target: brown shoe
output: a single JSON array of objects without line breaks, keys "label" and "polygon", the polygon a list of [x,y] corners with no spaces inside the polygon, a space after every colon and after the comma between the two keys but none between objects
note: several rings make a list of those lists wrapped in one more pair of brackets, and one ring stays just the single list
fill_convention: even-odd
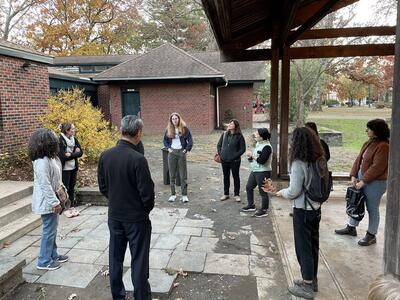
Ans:
[{"label": "brown shoe", "polygon": [[348,225],[345,228],[341,229],[339,229],[335,230],[335,233],[340,235],[344,235],[357,236],[357,232],[356,227],[355,227]]},{"label": "brown shoe", "polygon": [[357,242],[361,246],[369,246],[376,243],[376,236],[372,234],[370,234],[367,230],[365,237]]}]

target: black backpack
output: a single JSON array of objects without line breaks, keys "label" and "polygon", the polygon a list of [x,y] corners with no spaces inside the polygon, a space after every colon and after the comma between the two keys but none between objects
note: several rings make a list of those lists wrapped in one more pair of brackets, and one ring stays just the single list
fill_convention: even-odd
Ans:
[{"label": "black backpack", "polygon": [[[308,202],[308,199],[321,204],[328,200],[332,186],[332,176],[328,169],[326,157],[322,156],[312,163],[309,163],[308,167],[309,173],[311,177],[311,181],[308,188],[305,187],[305,195]],[[309,203],[311,206],[313,208],[311,204]]]}]

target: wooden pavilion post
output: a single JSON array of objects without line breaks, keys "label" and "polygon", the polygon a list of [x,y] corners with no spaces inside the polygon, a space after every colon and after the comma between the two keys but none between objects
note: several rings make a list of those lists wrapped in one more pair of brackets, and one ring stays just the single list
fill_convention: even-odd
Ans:
[{"label": "wooden pavilion post", "polygon": [[389,273],[395,275],[400,276],[400,188],[400,153],[399,149],[400,145],[400,0],[397,3],[397,25],[396,34],[395,55],[394,76],[393,93],[392,108],[391,131],[389,165],[386,214],[385,234],[384,257],[384,273]]},{"label": "wooden pavilion post", "polygon": [[280,148],[279,155],[279,173],[280,177],[288,174],[288,138],[289,116],[289,100],[290,78],[290,61],[288,47],[284,47],[282,57],[281,83],[281,99],[280,122],[280,140],[279,144]]},{"label": "wooden pavilion post", "polygon": [[271,143],[273,151],[272,164],[272,178],[276,179],[278,174],[277,165],[277,157],[278,135],[278,113],[279,75],[279,50],[276,38],[272,38],[272,48],[271,70],[270,93],[270,123]]}]

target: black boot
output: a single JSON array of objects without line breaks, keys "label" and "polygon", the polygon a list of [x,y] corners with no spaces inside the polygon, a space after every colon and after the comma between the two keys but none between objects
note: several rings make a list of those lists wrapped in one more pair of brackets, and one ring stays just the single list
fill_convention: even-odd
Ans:
[{"label": "black boot", "polygon": [[376,236],[372,234],[370,234],[367,230],[365,237],[357,242],[361,246],[368,246],[376,243]]},{"label": "black boot", "polygon": [[339,229],[335,230],[335,233],[341,235],[346,235],[357,236],[357,232],[356,227],[355,227],[348,225],[343,229]]}]

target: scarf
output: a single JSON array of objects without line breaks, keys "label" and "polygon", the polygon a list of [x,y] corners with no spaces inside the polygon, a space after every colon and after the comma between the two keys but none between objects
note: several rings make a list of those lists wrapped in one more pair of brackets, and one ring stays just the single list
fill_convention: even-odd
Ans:
[{"label": "scarf", "polygon": [[66,152],[71,153],[73,153],[75,145],[75,141],[74,136],[72,136],[69,138],[63,133],[61,133],[61,135],[64,139],[67,145],[67,147]]}]

